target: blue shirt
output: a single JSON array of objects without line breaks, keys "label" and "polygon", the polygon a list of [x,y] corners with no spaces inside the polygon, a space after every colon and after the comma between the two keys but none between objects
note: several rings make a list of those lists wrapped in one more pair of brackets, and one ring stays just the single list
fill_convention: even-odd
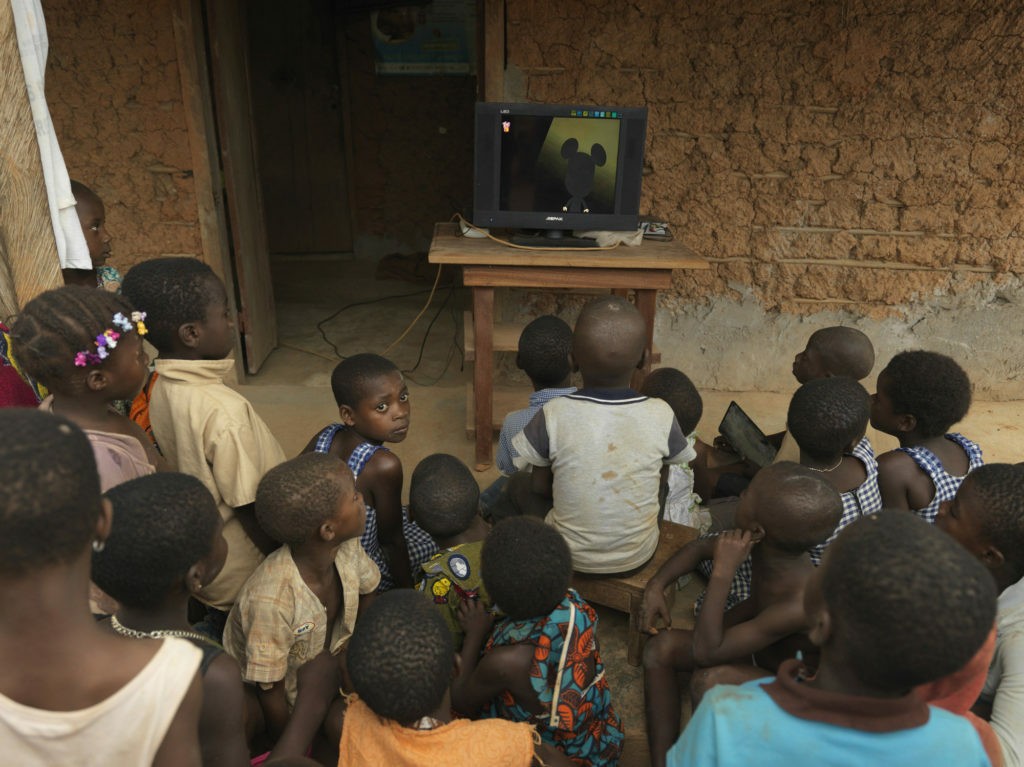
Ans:
[{"label": "blue shirt", "polygon": [[[792,677],[795,661],[782,665],[779,680],[755,680],[739,686],[723,685],[714,688],[706,695],[679,740],[668,752],[668,767],[793,767],[800,764],[821,767],[935,767],[942,764],[960,767],[987,767],[990,763],[976,731],[965,718],[921,703],[912,694],[900,699],[879,699],[844,695],[812,689]],[[799,712],[799,716],[784,710],[783,706]]]},{"label": "blue shirt", "polygon": [[512,439],[523,430],[545,403],[555,398],[576,392],[575,386],[566,388],[546,388],[533,392],[529,398],[529,407],[509,413],[504,420],[499,437],[499,447],[496,459],[497,466],[503,475],[513,475],[517,470],[514,464],[514,458],[518,457],[518,453],[512,446]]}]

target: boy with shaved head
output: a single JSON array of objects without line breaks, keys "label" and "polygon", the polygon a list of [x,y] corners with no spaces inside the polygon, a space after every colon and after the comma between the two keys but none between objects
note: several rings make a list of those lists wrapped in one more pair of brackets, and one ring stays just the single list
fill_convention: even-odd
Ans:
[{"label": "boy with shaved head", "polygon": [[[775,671],[783,659],[814,649],[806,637],[810,626],[803,610],[803,592],[815,569],[808,550],[829,537],[841,519],[842,502],[838,493],[819,473],[794,463],[785,462],[771,465],[758,473],[740,500],[736,516],[736,528],[713,538],[701,538],[684,546],[658,570],[645,587],[640,626],[655,634],[644,649],[645,704],[652,765],[665,766],[666,752],[677,737],[681,708],[679,674],[730,663],[731,679],[753,679]],[[671,627],[671,615],[664,600],[664,589],[706,559],[714,560],[704,603],[693,631]],[[726,613],[726,602],[736,571],[749,557],[752,569],[750,598]],[[668,628],[658,630],[653,626],[659,621]]]},{"label": "boy with shaved head", "polygon": [[[804,349],[795,356],[792,365],[792,374],[800,384],[825,378],[842,377],[860,381],[866,378],[874,367],[875,355],[872,343],[864,333],[854,328],[842,326],[832,326],[816,330],[809,338]],[[706,499],[737,496],[757,469],[748,463],[731,463],[718,450],[733,450],[723,438],[716,438],[714,448],[699,441],[696,446],[698,458],[694,465],[696,492]],[[768,435],[768,439],[777,449],[775,462],[789,461],[800,462],[800,448],[788,430]],[[874,463],[875,457],[872,441],[876,438],[870,426],[856,443],[852,453],[865,463]],[[724,517],[725,524],[715,522],[712,530],[728,528],[732,507],[717,510],[713,517]]]},{"label": "boy with shaved head", "polygon": [[522,461],[533,466],[532,487],[534,493],[552,499],[553,505],[545,517],[568,541],[576,570],[587,573],[606,574],[630,571],[646,563],[657,548],[660,475],[663,464],[688,463],[696,456],[666,402],[641,395],[629,387],[633,372],[644,364],[645,324],[638,310],[621,297],[609,296],[590,301],[581,311],[573,333],[572,361],[583,379],[583,389],[548,402],[512,442]]},{"label": "boy with shaved head", "polygon": [[795,356],[792,368],[793,376],[802,384],[815,379],[839,376],[860,380],[869,375],[874,365],[874,351],[872,343],[863,332],[853,328],[841,326],[833,326],[818,330],[811,335],[804,350]]},{"label": "boy with shaved head", "polygon": [[996,613],[995,585],[980,563],[934,527],[907,513],[885,511],[857,520],[839,535],[802,593],[810,639],[820,649],[820,661],[814,674],[795,658],[782,663],[774,679],[719,686],[707,694],[668,757],[668,765],[787,767],[806,764],[846,766],[949,765],[980,767],[991,763],[973,727],[963,718],[924,703],[913,688],[954,672],[970,660],[988,636]]}]

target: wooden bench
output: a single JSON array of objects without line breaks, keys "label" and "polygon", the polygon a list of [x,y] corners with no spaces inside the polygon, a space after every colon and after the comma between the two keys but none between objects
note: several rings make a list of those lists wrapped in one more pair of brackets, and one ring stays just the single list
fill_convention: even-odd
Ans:
[{"label": "wooden bench", "polygon": [[[667,521],[661,521],[659,542],[654,555],[645,566],[627,576],[608,576],[574,573],[571,586],[587,601],[629,614],[627,658],[630,665],[639,667],[642,657],[642,649],[645,636],[640,621],[640,612],[644,590],[649,581],[657,571],[679,548],[699,536],[696,529]],[[666,600],[670,609],[676,596],[676,584],[672,583],[665,589]]]}]

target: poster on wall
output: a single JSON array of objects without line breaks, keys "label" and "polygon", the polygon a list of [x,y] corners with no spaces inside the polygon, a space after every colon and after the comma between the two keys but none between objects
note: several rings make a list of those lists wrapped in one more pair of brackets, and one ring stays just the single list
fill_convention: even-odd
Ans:
[{"label": "poster on wall", "polygon": [[394,7],[373,12],[370,17],[371,31],[375,48],[377,73],[393,75],[475,75],[475,0],[434,0],[426,5]]}]

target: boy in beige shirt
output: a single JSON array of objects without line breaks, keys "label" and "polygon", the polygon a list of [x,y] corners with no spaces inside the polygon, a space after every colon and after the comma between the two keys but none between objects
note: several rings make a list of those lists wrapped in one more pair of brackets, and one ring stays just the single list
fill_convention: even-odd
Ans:
[{"label": "boy in beige shirt", "polygon": [[148,340],[159,350],[155,373],[159,376],[152,389],[149,414],[154,437],[171,469],[198,477],[213,495],[225,524],[223,534],[228,543],[228,556],[222,572],[203,591],[202,600],[214,610],[209,613],[206,629],[219,640],[225,618],[243,583],[278,542],[265,535],[255,520],[254,507],[257,483],[268,470],[285,460],[281,446],[247,400],[222,382],[235,364],[228,357],[234,346],[234,329],[224,285],[208,266],[194,258],[176,257],[150,260],[133,267],[124,278],[123,291],[137,306],[147,307]]},{"label": "boy in beige shirt", "polygon": [[[258,522],[271,536],[284,542],[282,547],[268,556],[244,585],[229,616],[224,635],[224,647],[240,664],[244,681],[255,686],[270,737],[277,741],[296,708],[298,669],[325,651],[338,656],[352,633],[358,615],[372,599],[381,578],[378,568],[362,549],[359,539],[365,527],[366,509],[349,467],[336,457],[313,453],[302,455],[271,470],[258,485],[256,508]],[[311,721],[301,728],[313,736],[325,717],[320,710],[319,721]],[[340,721],[341,711],[337,705],[331,715]]]}]

